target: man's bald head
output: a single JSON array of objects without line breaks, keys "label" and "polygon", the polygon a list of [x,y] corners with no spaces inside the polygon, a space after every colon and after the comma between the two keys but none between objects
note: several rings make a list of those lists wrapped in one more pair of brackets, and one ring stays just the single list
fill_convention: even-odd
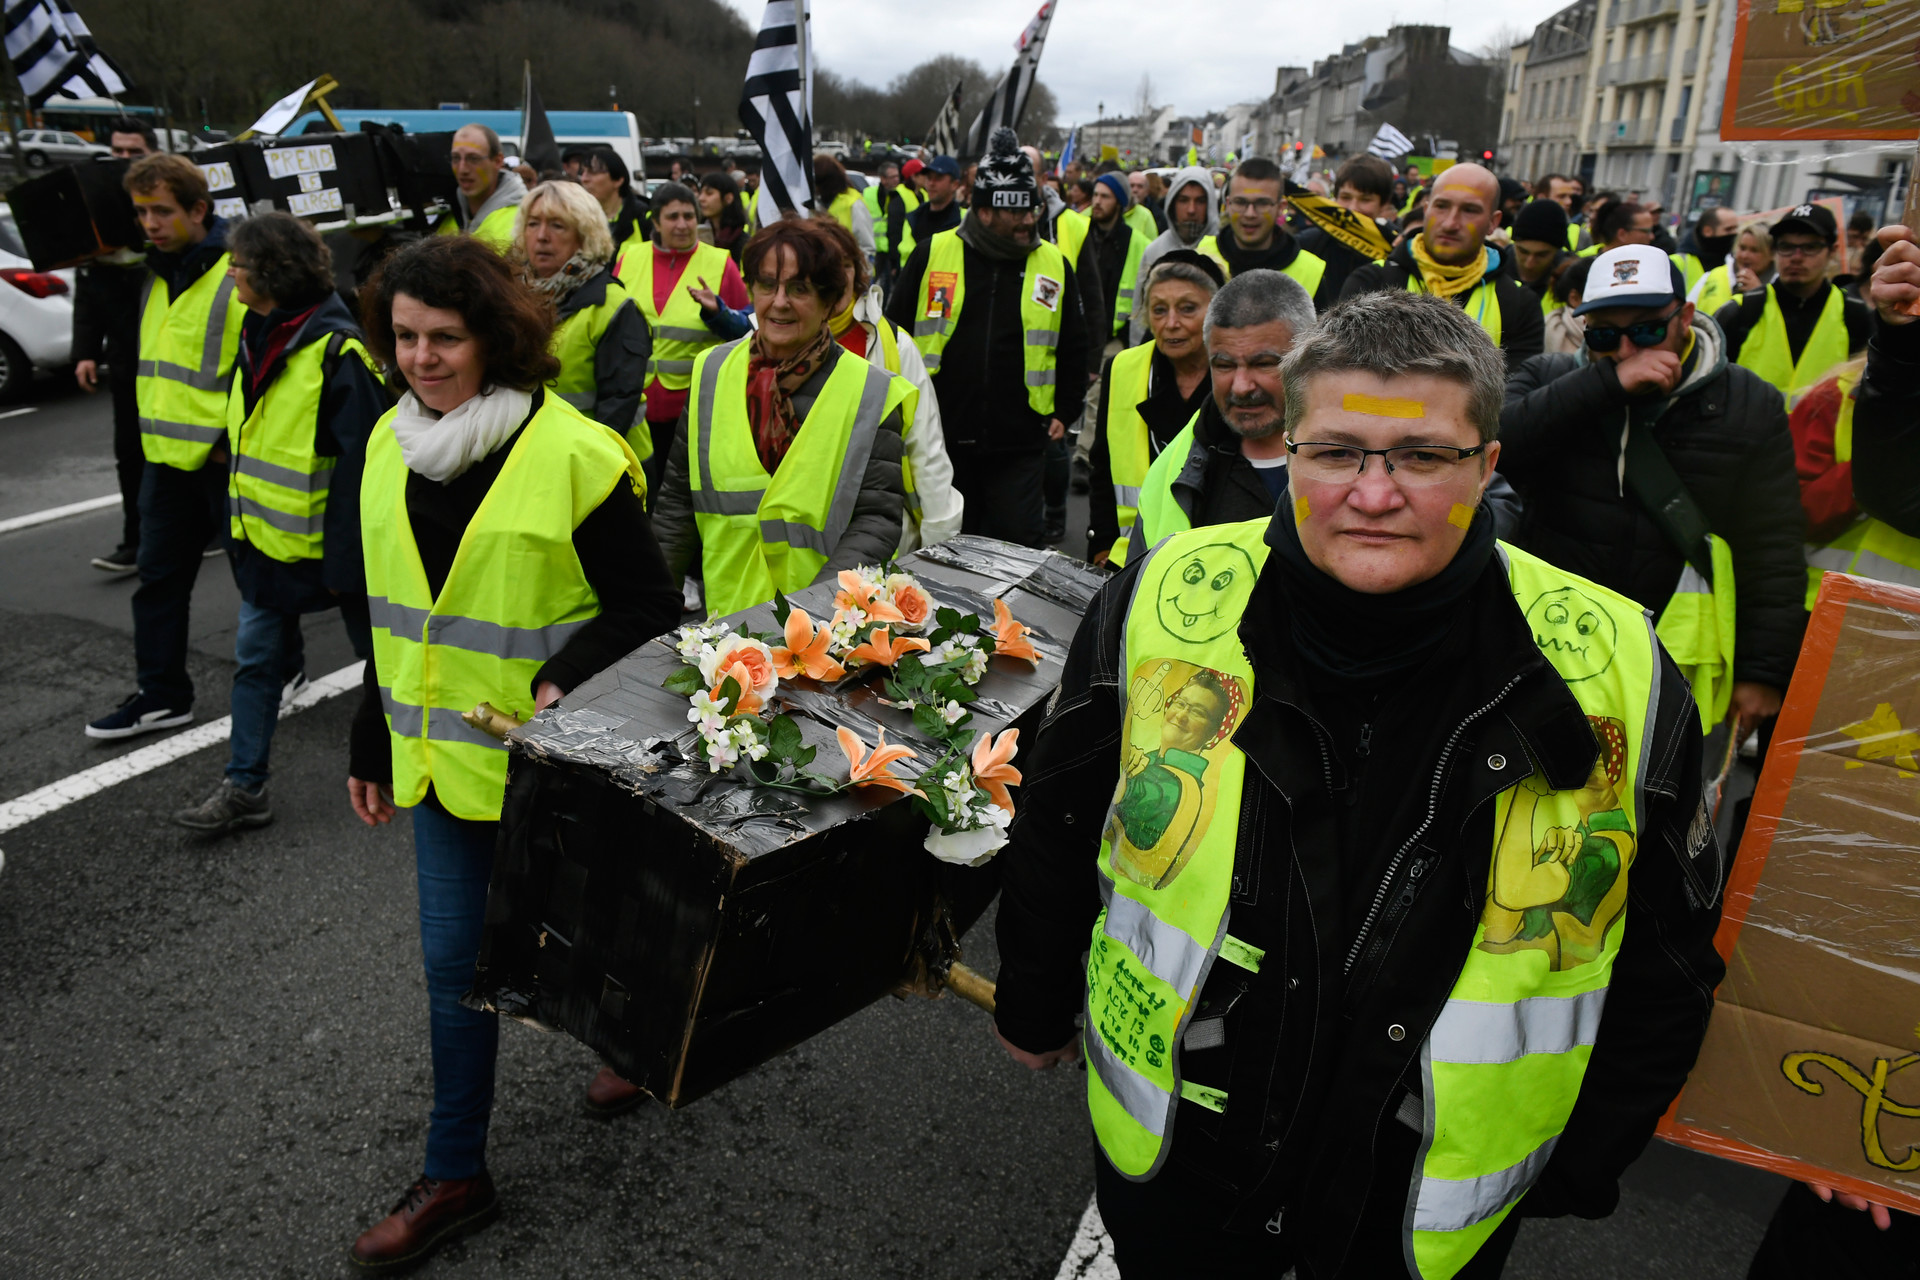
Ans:
[{"label": "man's bald head", "polygon": [[1469,262],[1483,254],[1485,238],[1500,222],[1500,188],[1498,180],[1488,169],[1475,163],[1450,166],[1431,181],[1423,234],[1426,250],[1436,261],[1453,266]]}]

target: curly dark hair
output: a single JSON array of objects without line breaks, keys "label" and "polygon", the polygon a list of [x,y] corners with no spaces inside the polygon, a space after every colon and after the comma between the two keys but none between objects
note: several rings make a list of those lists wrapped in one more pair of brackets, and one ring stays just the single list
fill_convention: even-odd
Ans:
[{"label": "curly dark hair", "polygon": [[396,365],[392,312],[395,296],[403,293],[432,308],[457,311],[483,348],[487,384],[529,391],[558,375],[560,363],[548,350],[554,325],[552,309],[517,280],[504,259],[484,243],[466,235],[425,237],[396,251],[376,272],[362,294],[362,324],[369,350],[383,363]]},{"label": "curly dark hair", "polygon": [[[846,264],[852,264],[855,272],[854,289],[855,297],[864,295],[872,282],[872,277],[866,261],[866,257],[851,232],[830,215],[816,213],[813,219],[814,225],[834,241],[841,255],[843,269]],[[848,301],[844,296],[841,300],[843,305]]]},{"label": "curly dark hair", "polygon": [[741,269],[749,290],[769,277],[778,276],[780,262],[777,251],[785,247],[793,254],[797,275],[810,283],[828,305],[830,315],[838,311],[845,302],[846,285],[843,273],[842,252],[838,242],[824,230],[818,219],[794,219],[780,221],[758,232],[748,243],[743,253]]},{"label": "curly dark hair", "polygon": [[273,211],[238,221],[228,233],[229,253],[247,272],[251,285],[281,308],[299,312],[323,302],[334,286],[330,251],[311,225],[286,212]]}]

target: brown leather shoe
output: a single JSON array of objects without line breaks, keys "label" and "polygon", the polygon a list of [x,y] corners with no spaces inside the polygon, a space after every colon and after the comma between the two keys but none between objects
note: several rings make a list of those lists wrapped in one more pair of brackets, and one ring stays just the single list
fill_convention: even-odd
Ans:
[{"label": "brown leather shoe", "polygon": [[421,1263],[443,1245],[487,1226],[498,1214],[498,1201],[490,1175],[484,1172],[474,1179],[436,1180],[423,1175],[412,1184],[389,1215],[362,1234],[351,1249],[350,1260],[363,1271],[387,1273],[401,1271]]},{"label": "brown leather shoe", "polygon": [[585,1106],[589,1115],[599,1118],[610,1118],[631,1111],[646,1101],[648,1095],[643,1090],[627,1081],[608,1067],[603,1066],[590,1083],[587,1092]]}]

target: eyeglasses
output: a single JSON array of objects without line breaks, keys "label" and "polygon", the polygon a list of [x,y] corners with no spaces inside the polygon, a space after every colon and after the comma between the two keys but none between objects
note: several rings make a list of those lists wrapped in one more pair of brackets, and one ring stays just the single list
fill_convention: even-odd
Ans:
[{"label": "eyeglasses", "polygon": [[1271,212],[1277,208],[1277,201],[1270,199],[1251,199],[1240,197],[1232,197],[1225,202],[1226,208],[1232,213],[1242,213],[1250,210],[1263,214]]},{"label": "eyeglasses", "polygon": [[1302,479],[1329,484],[1353,483],[1364,473],[1369,456],[1382,456],[1388,475],[1403,487],[1426,487],[1442,484],[1452,478],[1459,463],[1485,453],[1485,444],[1469,448],[1423,444],[1374,449],[1329,442],[1296,442],[1289,438],[1285,442],[1296,472]]},{"label": "eyeglasses", "polygon": [[1807,257],[1826,252],[1830,247],[1826,242],[1802,242],[1788,243],[1776,241],[1773,247],[1776,257]]},{"label": "eyeglasses", "polygon": [[1665,340],[1670,323],[1678,313],[1678,308],[1657,319],[1636,322],[1623,327],[1589,326],[1584,331],[1585,343],[1589,350],[1604,353],[1618,350],[1623,336],[1630,339],[1637,348],[1651,348]]}]

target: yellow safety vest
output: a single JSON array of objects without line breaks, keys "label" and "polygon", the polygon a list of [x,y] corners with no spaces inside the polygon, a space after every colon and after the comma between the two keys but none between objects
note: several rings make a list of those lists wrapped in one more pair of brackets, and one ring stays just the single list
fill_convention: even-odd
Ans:
[{"label": "yellow safety vest", "polygon": [[1690,253],[1677,253],[1670,256],[1681,268],[1686,291],[1690,292],[1705,271],[1704,263],[1698,255]]},{"label": "yellow safety vest", "polygon": [[698,241],[664,309],[656,309],[653,275],[660,248],[650,243],[619,261],[615,272],[652,327],[653,345],[648,370],[649,381],[657,380],[666,390],[684,390],[691,385],[694,362],[700,353],[722,343],[722,338],[707,328],[701,307],[687,291],[703,278],[717,293],[730,260],[726,250]]},{"label": "yellow safety vest", "polygon": [[913,394],[913,385],[843,350],[775,473],[770,476],[759,459],[746,410],[746,379],[750,358],[749,343],[744,338],[701,353],[687,413],[689,486],[700,540],[709,612],[728,615],[807,587],[820,575],[851,520],[870,453],[881,424]]},{"label": "yellow safety vest", "polygon": [[[1500,346],[1503,331],[1501,309],[1494,278],[1485,278],[1467,297],[1464,309],[1482,328],[1496,347]],[[1428,293],[1423,280],[1416,274],[1409,274],[1407,292]]]},{"label": "yellow safety vest", "polygon": [[851,232],[853,228],[852,223],[852,209],[855,204],[860,202],[860,197],[849,187],[831,201],[828,211],[830,216],[844,228]]},{"label": "yellow safety vest", "polygon": [[[1404,1220],[1409,1269],[1426,1280],[1445,1280],[1465,1265],[1537,1179],[1579,1096],[1624,928],[1654,705],[1655,641],[1642,609],[1625,598],[1502,544],[1511,590],[1548,659],[1585,711],[1602,749],[1584,788],[1553,791],[1528,761],[1514,761],[1519,778],[1495,799],[1489,895],[1450,994],[1420,1053],[1427,1081],[1421,1155]],[[1254,701],[1254,676],[1236,629],[1267,554],[1266,519],[1179,533],[1152,551],[1128,610],[1121,656],[1127,730],[1114,802],[1103,825],[1097,875],[1104,905],[1091,932],[1084,1031],[1090,1116],[1106,1159],[1132,1181],[1151,1180],[1165,1161],[1181,1098],[1215,1112],[1234,1106],[1228,1093],[1183,1079],[1181,1049],[1196,1000],[1217,960],[1257,973],[1268,957],[1231,936],[1230,892],[1247,760],[1231,739],[1236,715]],[[1584,839],[1572,866],[1539,856],[1549,837],[1567,830]],[[1160,708],[1182,703],[1188,736],[1178,747]]]},{"label": "yellow safety vest", "polygon": [[1847,361],[1851,355],[1844,311],[1844,296],[1838,288],[1830,288],[1821,315],[1798,360],[1794,360],[1776,294],[1777,285],[1769,285],[1764,292],[1764,309],[1761,319],[1745,338],[1737,363],[1779,389],[1792,404],[1803,391],[1829,376],[1835,367]]},{"label": "yellow safety vest", "polygon": [[[595,364],[598,347],[608,327],[633,300],[616,276],[608,276],[601,301],[563,316],[557,323],[549,349],[562,362],[559,374],[547,384],[555,394],[590,417],[598,397]],[[631,423],[604,423],[624,437],[638,459],[645,462],[653,452],[652,432],[646,427],[644,395]],[[595,287],[590,280],[582,289]]]},{"label": "yellow safety vest", "polygon": [[1056,220],[1055,233],[1057,246],[1069,264],[1079,271],[1081,255],[1091,227],[1091,219],[1086,215],[1070,208],[1062,211]]},{"label": "yellow safety vest", "polygon": [[1123,527],[1109,561],[1116,566],[1124,565],[1128,559],[1153,546],[1162,538],[1192,527],[1186,512],[1173,497],[1172,484],[1184,467],[1192,450],[1196,423],[1200,414],[1197,410],[1194,416],[1149,465],[1138,490],[1137,515],[1131,528]]},{"label": "yellow safety vest", "polygon": [[[492,211],[476,225],[469,228],[465,233],[503,254],[512,247],[520,205],[516,203]],[[435,228],[435,235],[461,235],[457,214],[449,212]]]},{"label": "yellow safety vest", "polygon": [[640,488],[640,466],[621,437],[554,396],[545,395],[463,533],[450,571],[437,597],[432,594],[406,509],[407,470],[387,414],[369,441],[361,505],[374,658],[392,744],[394,799],[402,807],[420,804],[430,785],[448,812],[467,821],[498,821],[507,773],[506,745],[464,723],[460,716],[483,700],[522,720],[534,714],[533,682],[538,672],[601,608],[573,548],[573,531],[624,480]]},{"label": "yellow safety vest", "polygon": [[[1326,262],[1314,253],[1301,248],[1283,272],[1297,281],[1306,289],[1310,297],[1316,294],[1325,272]],[[1232,278],[1232,270],[1218,247],[1217,236],[1204,236],[1195,247],[1196,251],[1214,260],[1228,279]]]},{"label": "yellow safety vest", "polygon": [[[1863,514],[1836,538],[1823,546],[1810,546],[1807,551],[1808,569],[1807,609],[1812,610],[1825,572],[1845,573],[1920,589],[1920,541],[1877,519]],[[1856,378],[1843,376],[1839,379],[1842,402],[1835,433],[1835,462],[1850,462]]]},{"label": "yellow safety vest", "polygon": [[1712,317],[1727,303],[1738,295],[1733,286],[1731,269],[1726,263],[1706,271],[1701,278],[1700,290],[1696,303],[1696,312]]},{"label": "yellow safety vest", "polygon": [[[329,369],[327,354],[334,341],[331,335],[303,346],[289,356],[280,371],[248,413],[239,377],[235,377],[227,405],[227,432],[232,456],[228,479],[229,530],[234,541],[248,543],[274,559],[287,563],[322,558],[324,517],[336,458],[314,452],[316,425]],[[377,379],[379,369],[359,338],[343,336],[333,359],[359,359]]]},{"label": "yellow safety vest", "polygon": [[143,296],[136,375],[136,400],[144,459],[190,472],[203,466],[214,445],[226,436],[228,391],[245,309],[235,297],[235,282],[228,276],[229,256],[224,253],[177,297],[170,298],[165,284],[149,272]]},{"label": "yellow safety vest", "polygon": [[1657,635],[1688,679],[1701,717],[1704,733],[1710,733],[1727,718],[1733,679],[1736,628],[1737,588],[1730,548],[1718,535],[1709,534],[1710,560],[1714,578],[1710,585],[1691,564],[1684,564],[1676,587],[1658,620]]},{"label": "yellow safety vest", "polygon": [[1138,202],[1130,204],[1123,216],[1126,222],[1149,243],[1161,233],[1151,211]]},{"label": "yellow safety vest", "polygon": [[[1023,361],[1029,406],[1037,413],[1050,416],[1054,410],[1057,355],[1065,298],[1067,260],[1060,246],[1038,240],[1026,260],[1020,309],[1024,333]],[[936,234],[931,241],[911,335],[931,374],[938,374],[943,350],[959,319],[965,296],[965,263],[963,243],[956,229]]]},{"label": "yellow safety vest", "polygon": [[[862,196],[872,217],[877,254],[887,254],[892,247],[887,226],[887,214],[881,199],[883,193],[876,182],[864,189]],[[903,182],[894,189],[900,197],[904,214],[910,215],[921,202],[909,184]],[[898,260],[904,262],[912,252],[914,241],[907,219],[903,215],[901,243],[898,247]]]},{"label": "yellow safety vest", "polygon": [[1130,532],[1136,524],[1142,491],[1152,464],[1150,431],[1138,408],[1149,396],[1151,361],[1155,346],[1147,344],[1120,351],[1111,362],[1107,388],[1108,419],[1106,429],[1109,463],[1120,533],[1110,551],[1109,562],[1117,567],[1125,563]]},{"label": "yellow safety vest", "polygon": [[[899,332],[893,323],[880,316],[874,323],[878,348],[882,356],[881,365],[889,374],[901,375],[902,367],[899,351]],[[903,449],[901,464],[906,512],[916,528],[921,524],[923,505],[917,492],[910,451]],[[919,398],[919,389],[908,382],[911,392],[901,407],[903,444],[910,438],[916,417]],[[868,355],[870,363],[873,352],[870,348]]]}]

